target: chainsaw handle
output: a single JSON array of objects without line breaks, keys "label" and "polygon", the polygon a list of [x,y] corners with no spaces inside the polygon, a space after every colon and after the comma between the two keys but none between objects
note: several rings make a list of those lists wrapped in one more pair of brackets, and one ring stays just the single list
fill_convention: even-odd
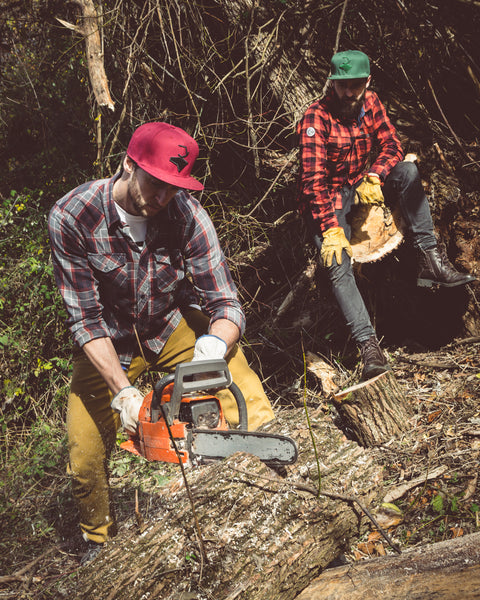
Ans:
[{"label": "chainsaw handle", "polygon": [[[228,388],[234,397],[237,405],[239,416],[239,424],[238,429],[248,431],[248,417],[246,404],[243,394],[237,385],[233,382],[225,360],[221,359],[215,359],[178,364],[174,374],[168,374],[158,381],[154,388],[151,404],[151,422],[157,422],[162,412],[169,425],[173,424],[174,419],[178,418],[182,394],[204,390]],[[161,400],[164,388],[172,382],[174,384],[170,402],[161,405]],[[191,381],[185,381],[187,376],[203,374],[219,373],[216,377]]]},{"label": "chainsaw handle", "polygon": [[150,409],[150,418],[152,423],[156,423],[159,419],[161,415],[167,418],[167,411],[166,407],[162,407],[161,402],[162,395],[164,390],[168,385],[174,381],[174,374],[168,374],[163,377],[155,384],[152,396],[151,404]]},{"label": "chainsaw handle", "polygon": [[248,431],[248,419],[247,408],[244,396],[239,387],[232,381],[232,382],[228,389],[230,390],[236,401],[237,406],[239,414],[239,421],[238,430]]}]

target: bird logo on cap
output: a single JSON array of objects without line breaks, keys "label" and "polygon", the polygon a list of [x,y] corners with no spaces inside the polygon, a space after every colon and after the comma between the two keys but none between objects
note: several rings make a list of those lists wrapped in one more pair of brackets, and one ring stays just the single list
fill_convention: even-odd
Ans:
[{"label": "bird logo on cap", "polygon": [[352,68],[351,62],[349,58],[347,57],[346,56],[343,60],[345,61],[339,66],[339,68],[348,74],[348,73]]},{"label": "bird logo on cap", "polygon": [[179,147],[184,149],[185,150],[185,154],[180,154],[180,153],[176,156],[172,156],[169,160],[177,167],[179,174],[187,165],[188,167],[188,163],[185,159],[189,154],[187,147],[183,145],[179,145]]}]

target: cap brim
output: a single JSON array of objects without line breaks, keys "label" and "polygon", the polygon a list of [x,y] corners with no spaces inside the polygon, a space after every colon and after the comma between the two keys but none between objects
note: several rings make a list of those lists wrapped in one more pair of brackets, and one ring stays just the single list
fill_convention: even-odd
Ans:
[{"label": "cap brim", "polygon": [[186,177],[178,176],[166,173],[163,171],[156,171],[151,168],[145,168],[141,163],[137,163],[139,167],[157,179],[164,182],[177,187],[191,190],[200,191],[204,189],[204,185],[198,180],[191,176]]},{"label": "cap brim", "polygon": [[351,76],[353,77],[346,76],[336,75],[332,75],[327,78],[330,80],[344,80],[363,79],[368,79],[369,75]]}]

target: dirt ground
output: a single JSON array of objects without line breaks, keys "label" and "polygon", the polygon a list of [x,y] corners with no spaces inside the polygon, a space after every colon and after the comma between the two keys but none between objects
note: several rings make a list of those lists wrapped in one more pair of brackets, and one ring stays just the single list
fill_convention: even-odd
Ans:
[{"label": "dirt ground", "polygon": [[[374,450],[378,462],[383,465],[385,494],[388,505],[377,507],[376,517],[392,539],[402,550],[478,531],[480,524],[480,486],[478,482],[480,441],[480,337],[460,340],[433,352],[411,354],[402,348],[393,349],[390,354],[393,371],[413,410],[413,416],[407,433]],[[0,579],[0,598],[19,598],[41,600],[55,597],[57,586],[77,570],[83,544],[75,533],[75,510],[68,498],[68,486],[64,478],[59,477],[55,484],[57,489],[49,507],[35,504],[35,494],[27,494],[15,508],[25,516],[28,512],[49,510],[53,526],[50,534],[39,541],[33,530],[30,536],[25,528],[20,539],[15,528],[2,526],[3,567]],[[142,473],[131,469],[122,471],[117,465],[111,480],[121,529],[135,527],[135,507],[132,503],[131,483],[134,476],[143,478],[139,503],[140,512],[148,511],[148,504],[154,500],[156,487],[175,473],[175,466],[157,466],[156,470]],[[339,561],[366,560],[371,557],[393,552],[372,524],[370,531],[357,540]],[[335,410],[327,398],[318,396],[312,386],[312,405],[320,403],[328,417],[336,418]],[[289,410],[285,405],[277,410]],[[57,502],[57,513],[53,514]]]}]

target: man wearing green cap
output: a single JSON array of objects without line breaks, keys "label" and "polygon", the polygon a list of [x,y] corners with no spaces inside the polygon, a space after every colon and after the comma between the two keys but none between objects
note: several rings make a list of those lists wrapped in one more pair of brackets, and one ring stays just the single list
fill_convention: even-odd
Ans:
[{"label": "man wearing green cap", "polygon": [[413,162],[403,161],[403,153],[397,134],[376,94],[368,88],[371,80],[369,59],[362,51],[349,50],[336,53],[332,58],[329,88],[325,96],[309,107],[297,127],[300,149],[299,210],[304,216],[315,243],[320,252],[322,263],[328,270],[334,294],[354,339],[360,348],[364,365],[361,378],[368,379],[389,369],[387,361],[380,347],[363,300],[358,290],[352,268],[349,217],[352,206],[357,203],[382,205],[398,203],[410,237],[419,254],[417,285],[429,287],[435,284],[450,287],[466,284],[476,279],[473,275],[458,272],[450,263],[442,245],[437,245],[427,198],[424,192],[417,168]]}]

